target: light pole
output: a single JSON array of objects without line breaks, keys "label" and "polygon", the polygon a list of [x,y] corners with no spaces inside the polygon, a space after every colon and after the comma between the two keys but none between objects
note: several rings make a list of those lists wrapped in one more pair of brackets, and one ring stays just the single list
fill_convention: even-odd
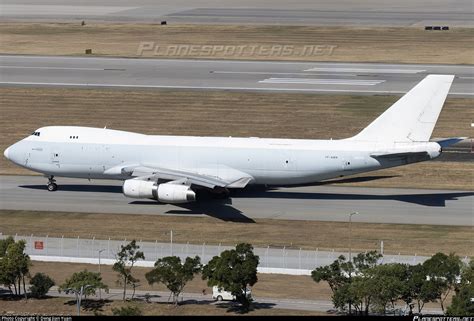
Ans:
[{"label": "light pole", "polygon": [[[99,274],[101,274],[101,253],[106,250],[104,249],[100,249],[102,250],[98,250],[98,254],[99,270]],[[99,286],[99,300],[101,300],[101,289]]]},{"label": "light pole", "polygon": [[349,262],[353,261],[352,260],[352,216],[360,213],[356,212],[353,212],[349,214]]},{"label": "light pole", "polygon": [[173,256],[173,230],[171,230],[170,233],[170,246],[171,244],[170,248],[171,256]]}]

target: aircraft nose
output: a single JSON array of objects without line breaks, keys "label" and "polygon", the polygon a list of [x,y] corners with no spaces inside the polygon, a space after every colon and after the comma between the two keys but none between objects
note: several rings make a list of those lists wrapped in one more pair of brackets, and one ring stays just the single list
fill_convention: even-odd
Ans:
[{"label": "aircraft nose", "polygon": [[6,150],[5,148],[4,154],[5,158],[9,159],[9,152],[10,148],[9,146]]}]

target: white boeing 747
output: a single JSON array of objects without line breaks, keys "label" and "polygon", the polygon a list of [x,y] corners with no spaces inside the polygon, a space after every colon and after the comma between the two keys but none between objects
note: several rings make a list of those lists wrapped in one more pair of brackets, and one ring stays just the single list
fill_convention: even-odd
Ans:
[{"label": "white boeing 747", "polygon": [[108,129],[65,126],[44,127],[36,130],[33,134],[7,148],[4,153],[5,157],[16,164],[30,170],[42,173],[49,178],[47,187],[50,192],[58,189],[54,177],[67,177],[91,179],[109,179],[124,180],[123,191],[126,197],[154,199],[164,203],[183,203],[195,201],[197,189],[208,189],[214,192],[227,193],[228,189],[243,188],[249,184],[281,185],[306,184],[344,176],[434,159],[441,154],[442,148],[461,140],[456,138],[435,142],[428,142],[454,78],[454,75],[429,75],[353,138],[337,140],[319,140],[168,136],[155,136]]}]

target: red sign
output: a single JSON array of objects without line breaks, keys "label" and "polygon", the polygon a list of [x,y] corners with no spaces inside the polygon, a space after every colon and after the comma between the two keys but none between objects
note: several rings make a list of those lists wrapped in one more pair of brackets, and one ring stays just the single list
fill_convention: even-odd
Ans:
[{"label": "red sign", "polygon": [[35,249],[42,250],[43,250],[44,246],[43,248],[43,241],[35,241],[34,243]]}]

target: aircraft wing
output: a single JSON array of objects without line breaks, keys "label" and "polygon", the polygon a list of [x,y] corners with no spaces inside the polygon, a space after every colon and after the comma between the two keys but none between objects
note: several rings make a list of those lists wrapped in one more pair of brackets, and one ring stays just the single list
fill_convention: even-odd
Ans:
[{"label": "aircraft wing", "polygon": [[172,181],[177,181],[179,180],[188,184],[192,184],[209,188],[219,187],[230,188],[244,188],[249,182],[253,180],[252,176],[240,171],[229,168],[221,168],[220,171],[223,175],[216,175],[219,170],[218,168],[208,169],[204,168],[193,170],[180,169],[180,170],[161,167],[150,164],[144,164],[140,165],[130,165],[115,167],[103,172],[112,175],[117,174],[126,175],[144,180],[156,180],[160,179]]}]

